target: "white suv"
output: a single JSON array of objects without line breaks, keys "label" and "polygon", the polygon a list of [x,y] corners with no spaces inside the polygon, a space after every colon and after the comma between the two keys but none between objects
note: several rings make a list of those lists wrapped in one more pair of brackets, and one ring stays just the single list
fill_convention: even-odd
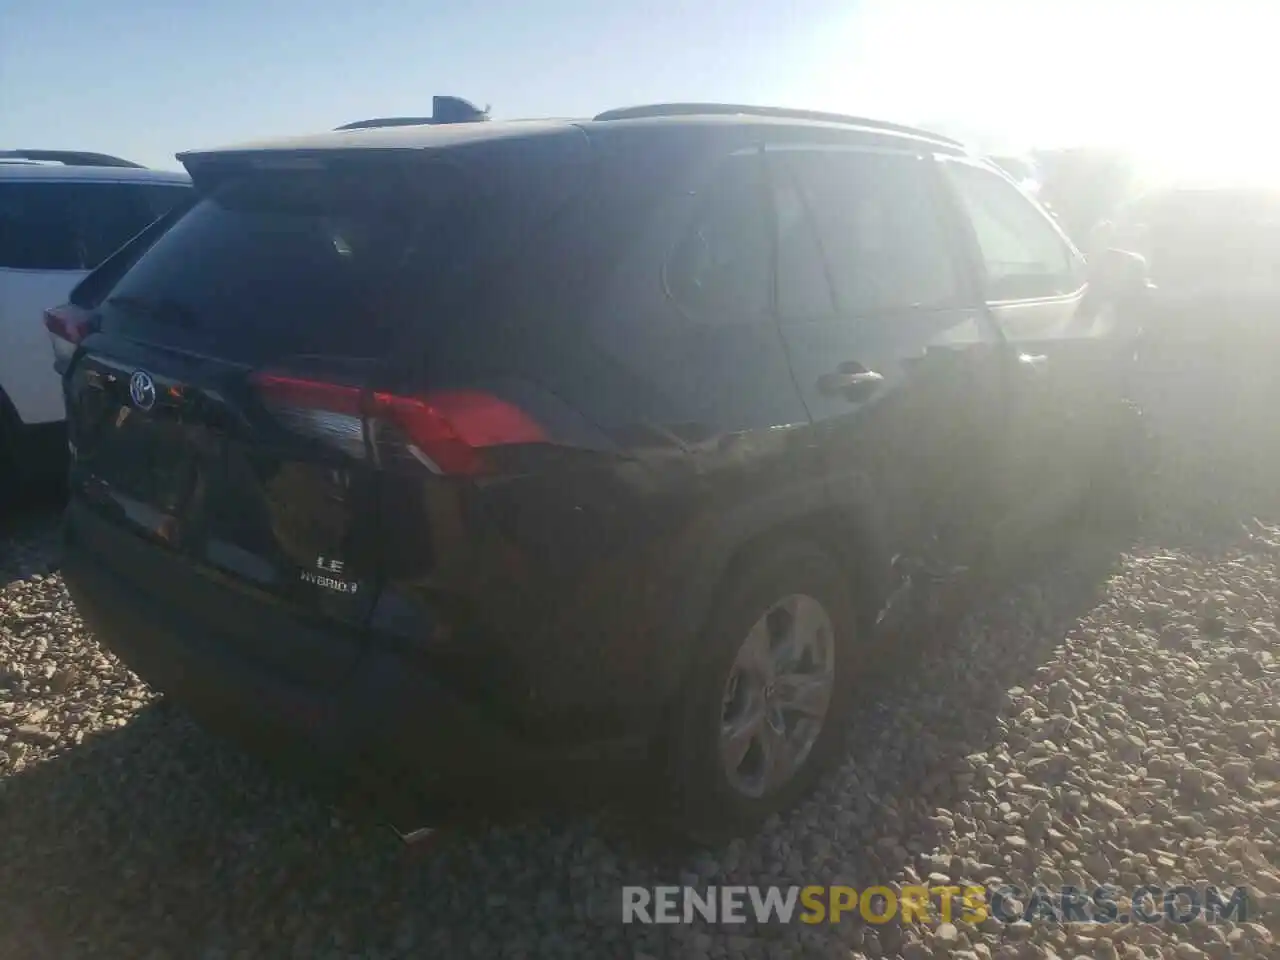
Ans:
[{"label": "white suv", "polygon": [[104,154],[51,150],[0,150],[0,488],[32,457],[39,461],[42,448],[57,450],[62,445],[59,433],[65,417],[59,378],[53,369],[47,333],[42,318],[45,309],[65,302],[72,288],[94,267],[152,221],[190,194],[190,179],[183,173],[155,171]]}]

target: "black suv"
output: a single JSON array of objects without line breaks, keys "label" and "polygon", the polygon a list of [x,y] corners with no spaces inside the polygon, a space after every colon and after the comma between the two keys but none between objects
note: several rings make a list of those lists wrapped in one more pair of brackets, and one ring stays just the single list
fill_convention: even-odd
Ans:
[{"label": "black suv", "polygon": [[1113,423],[1113,311],[1056,225],[1003,174],[946,139],[897,125],[825,114],[720,105],[673,105],[612,111],[589,120],[382,126],[181,156],[199,199],[154,225],[82,283],[67,306],[86,331],[64,376],[73,454],[64,577],[87,623],[139,674],[207,724],[260,752],[375,795],[391,821],[409,829],[441,797],[467,797],[551,759],[643,754],[661,760],[680,820],[694,832],[743,831],[797,797],[836,751],[842,720],[879,639],[893,634],[947,580],[1088,489]]}]

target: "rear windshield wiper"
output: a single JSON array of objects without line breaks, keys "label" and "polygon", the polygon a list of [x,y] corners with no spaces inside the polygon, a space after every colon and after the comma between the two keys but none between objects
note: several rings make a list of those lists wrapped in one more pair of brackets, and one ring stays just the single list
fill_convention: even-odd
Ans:
[{"label": "rear windshield wiper", "polygon": [[185,305],[170,298],[152,298],[134,295],[117,295],[106,298],[105,304],[125,312],[143,316],[162,322],[169,322],[185,328],[198,328],[200,324],[195,312]]}]

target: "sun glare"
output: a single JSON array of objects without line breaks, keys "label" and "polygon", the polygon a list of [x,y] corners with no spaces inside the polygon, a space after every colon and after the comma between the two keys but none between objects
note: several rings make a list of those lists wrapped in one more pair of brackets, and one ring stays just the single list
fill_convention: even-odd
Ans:
[{"label": "sun glare", "polygon": [[1273,41],[1280,31],[1280,11],[1260,2],[1172,3],[1035,0],[982,0],[946,5],[928,0],[873,0],[815,39],[815,68],[799,95],[829,108],[952,127],[989,150],[1085,145],[1119,147],[1169,177],[1280,180],[1274,157],[1280,139],[1268,100],[1280,86],[1280,61]]}]

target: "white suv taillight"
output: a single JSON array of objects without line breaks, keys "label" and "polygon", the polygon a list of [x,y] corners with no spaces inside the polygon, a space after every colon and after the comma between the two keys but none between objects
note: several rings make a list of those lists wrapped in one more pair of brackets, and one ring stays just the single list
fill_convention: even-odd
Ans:
[{"label": "white suv taillight", "polygon": [[44,312],[44,324],[50,335],[54,356],[54,367],[60,373],[64,371],[72,358],[79,344],[92,330],[91,313],[70,303],[61,306],[48,309]]}]

